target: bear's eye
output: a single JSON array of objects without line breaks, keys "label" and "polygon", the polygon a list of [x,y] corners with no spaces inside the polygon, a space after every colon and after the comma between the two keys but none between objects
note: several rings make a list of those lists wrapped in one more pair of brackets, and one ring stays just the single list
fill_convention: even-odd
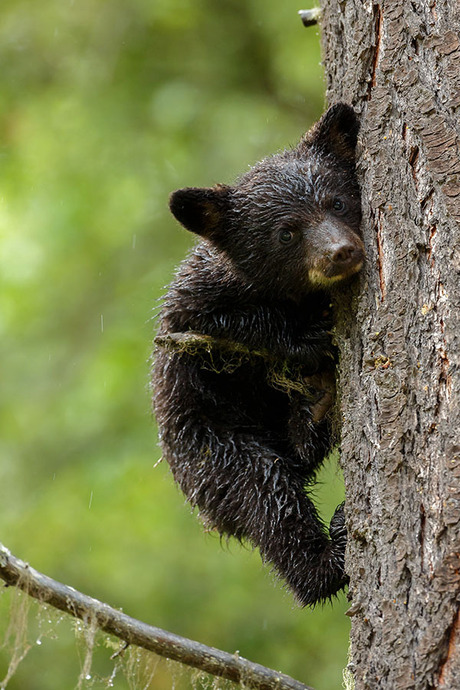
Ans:
[{"label": "bear's eye", "polygon": [[293,241],[294,237],[294,233],[292,231],[285,228],[285,229],[280,230],[278,236],[280,243],[285,245],[289,244]]},{"label": "bear's eye", "polygon": [[346,204],[342,199],[338,197],[334,197],[332,201],[332,207],[336,213],[344,213],[346,210]]}]

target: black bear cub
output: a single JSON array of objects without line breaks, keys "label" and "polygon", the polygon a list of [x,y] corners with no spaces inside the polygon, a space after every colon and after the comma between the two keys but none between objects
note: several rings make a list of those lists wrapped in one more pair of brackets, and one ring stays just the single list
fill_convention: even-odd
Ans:
[{"label": "black bear cub", "polygon": [[154,404],[163,453],[182,491],[212,529],[251,542],[287,583],[303,606],[328,599],[345,585],[344,556],[346,541],[343,509],[340,505],[326,529],[308,493],[315,474],[331,446],[331,422],[327,413],[332,404],[335,350],[331,342],[330,288],[342,284],[361,269],[365,253],[360,233],[361,205],[355,170],[355,149],[359,124],[351,106],[336,103],[294,148],[261,160],[233,186],[220,185],[210,188],[184,188],[171,194],[170,209],[178,221],[201,240],[180,267],[163,303],[153,369]]}]

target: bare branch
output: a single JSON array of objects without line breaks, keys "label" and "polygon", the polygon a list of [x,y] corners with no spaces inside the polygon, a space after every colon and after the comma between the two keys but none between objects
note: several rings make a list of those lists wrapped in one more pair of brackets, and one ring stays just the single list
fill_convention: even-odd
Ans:
[{"label": "bare branch", "polygon": [[159,655],[243,685],[247,688],[262,690],[313,690],[313,689],[288,676],[245,659],[237,654],[230,654],[160,629],[133,618],[97,600],[55,580],[37,571],[24,562],[12,555],[9,550],[0,543],[0,577],[7,585],[17,587],[41,602],[50,605],[123,640],[127,644],[136,645]]}]

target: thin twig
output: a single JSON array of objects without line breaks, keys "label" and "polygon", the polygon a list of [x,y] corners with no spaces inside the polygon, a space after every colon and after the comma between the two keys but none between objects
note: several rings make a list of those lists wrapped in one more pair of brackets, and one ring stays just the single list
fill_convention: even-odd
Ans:
[{"label": "thin twig", "polygon": [[298,13],[300,16],[305,27],[316,25],[318,23],[321,17],[321,9],[318,7],[306,10],[299,10]]},{"label": "thin twig", "polygon": [[230,654],[160,629],[133,618],[97,600],[55,580],[37,571],[24,562],[12,555],[9,550],[0,543],[0,577],[8,585],[17,587],[38,600],[54,607],[99,628],[103,631],[116,636],[127,644],[141,647],[157,654],[240,684],[246,688],[262,690],[314,690],[308,686],[288,676],[245,659],[237,654]]},{"label": "thin twig", "polygon": [[201,351],[205,351],[209,352],[213,351],[220,352],[225,355],[238,355],[249,359],[256,358],[260,358],[270,363],[276,362],[276,357],[266,349],[252,349],[241,343],[223,338],[216,338],[198,333],[194,332],[160,334],[154,338],[154,344],[172,352],[185,352],[192,353]]}]

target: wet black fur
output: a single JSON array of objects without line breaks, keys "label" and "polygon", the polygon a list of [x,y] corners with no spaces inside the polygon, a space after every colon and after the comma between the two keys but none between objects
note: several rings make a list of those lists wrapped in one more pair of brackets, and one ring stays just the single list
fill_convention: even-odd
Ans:
[{"label": "wet black fur", "polygon": [[[201,240],[180,267],[165,297],[160,319],[159,334],[193,332],[241,343],[252,349],[266,349],[281,362],[302,364],[304,376],[333,372],[335,352],[331,343],[330,286],[339,285],[362,266],[363,250],[359,232],[361,209],[354,160],[358,123],[353,110],[345,104],[333,106],[295,148],[262,160],[233,186],[179,190],[171,196],[171,211],[185,227],[201,236]],[[254,358],[229,371],[211,355],[195,355],[156,349],[153,372],[154,403],[163,454],[169,463],[175,479],[193,506],[197,506],[207,523],[225,534],[250,541],[288,584],[303,605],[327,599],[345,585],[344,558],[346,535],[342,506],[338,508],[328,529],[324,526],[308,493],[316,472],[332,445],[329,415],[313,421],[311,400],[296,392],[288,394],[273,387],[267,377],[268,362]]]}]

